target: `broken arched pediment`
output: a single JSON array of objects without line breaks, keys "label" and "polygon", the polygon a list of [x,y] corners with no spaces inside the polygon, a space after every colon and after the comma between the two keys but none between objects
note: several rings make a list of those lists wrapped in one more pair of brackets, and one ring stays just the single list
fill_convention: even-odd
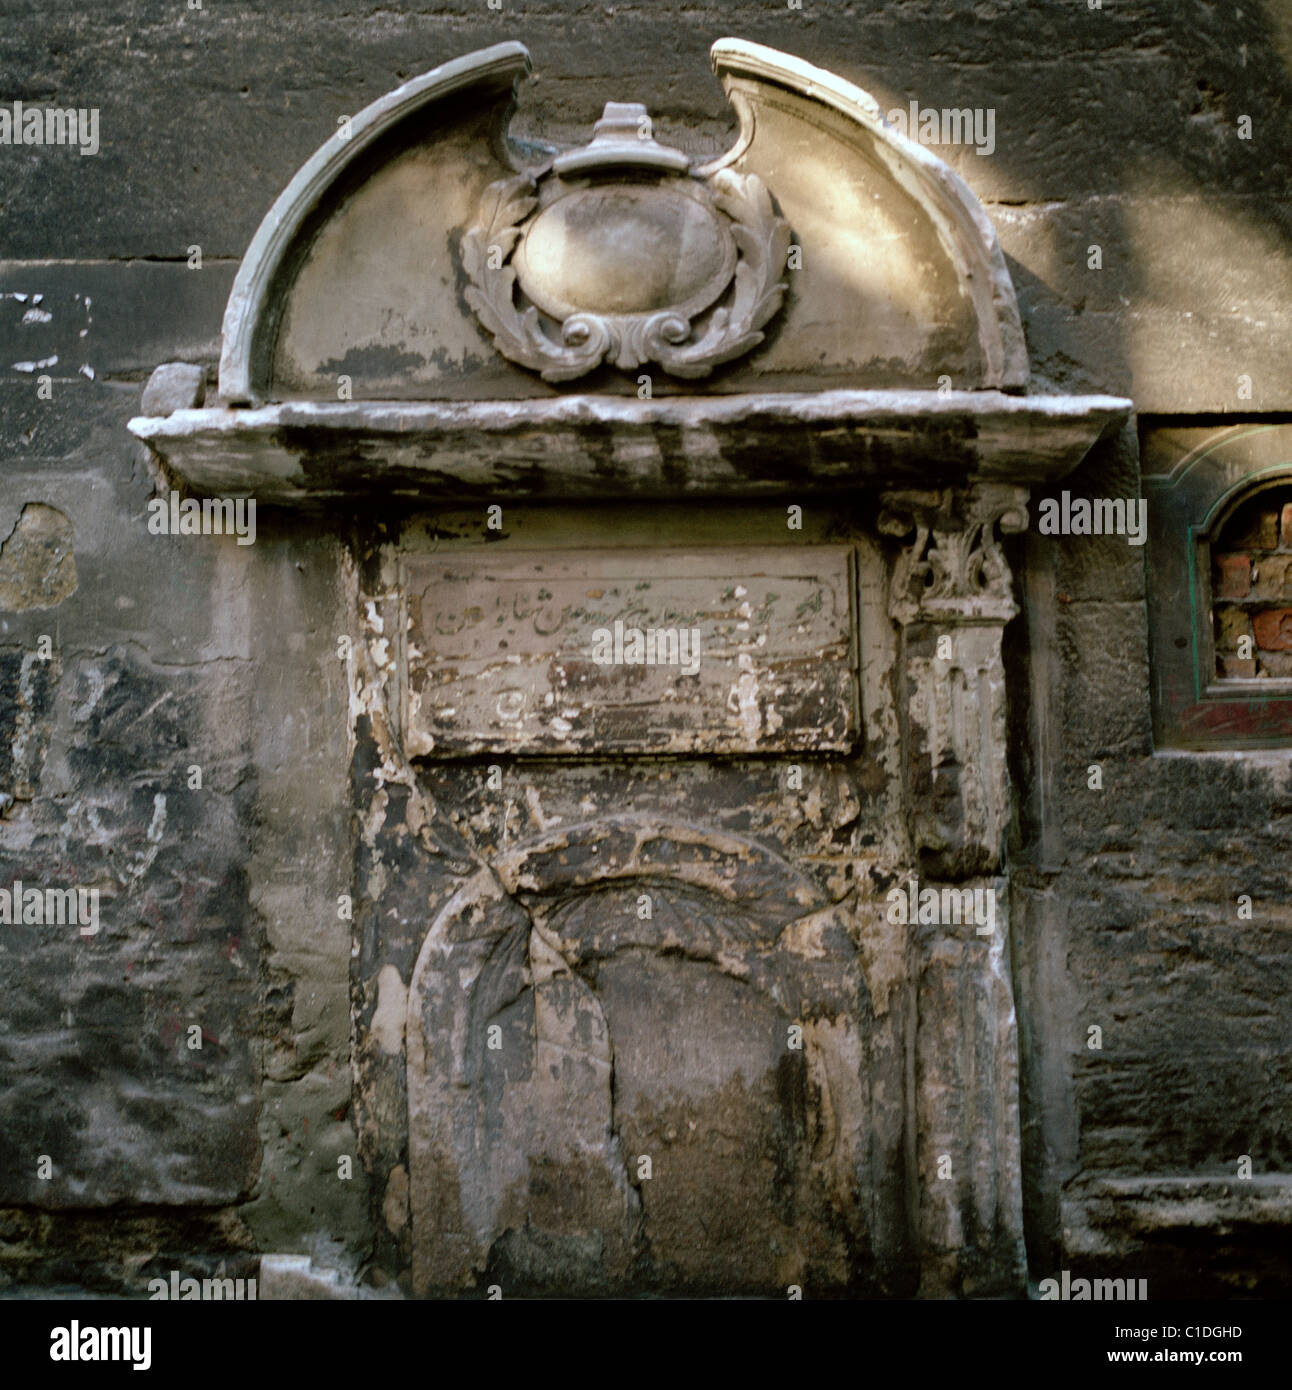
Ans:
[{"label": "broken arched pediment", "polygon": [[790,491],[1004,482],[1026,486],[1063,476],[1131,407],[1122,398],[1023,395],[1029,372],[1014,290],[989,221],[967,186],[935,156],[884,125],[877,106],[862,90],[782,53],[732,39],[714,45],[713,63],[740,121],[737,139],[723,154],[702,163],[655,140],[645,108],[612,102],[586,144],[560,152],[508,143],[516,83],[531,70],[526,49],[509,42],[451,61],[389,93],[353,118],[304,165],[265,218],[244,258],[226,309],[218,403],[130,422],[170,473],[198,494],[245,495],[294,506],[365,495],[466,500],[780,495]]},{"label": "broken arched pediment", "polygon": [[354,400],[480,400],[548,396],[573,379],[584,389],[637,396],[639,370],[651,374],[654,392],[735,393],[839,387],[931,389],[944,374],[959,389],[1023,387],[1028,368],[1013,288],[988,220],[967,186],[935,156],[886,127],[868,94],[820,69],[758,45],[724,39],[712,49],[713,64],[741,120],[736,143],[717,159],[700,164],[654,143],[644,110],[612,105],[590,145],[527,166],[505,136],[515,85],[531,68],[523,45],[501,44],[443,65],[382,98],[337,132],[298,173],[266,218],[243,261],[226,313],[219,393],[229,404],[337,399],[340,376]]}]

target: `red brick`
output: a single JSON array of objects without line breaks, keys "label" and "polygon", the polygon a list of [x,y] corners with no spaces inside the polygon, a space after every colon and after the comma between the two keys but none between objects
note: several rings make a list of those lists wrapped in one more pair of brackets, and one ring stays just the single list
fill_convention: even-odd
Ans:
[{"label": "red brick", "polygon": [[1253,618],[1253,628],[1258,648],[1267,651],[1292,651],[1292,607],[1265,611],[1255,614]]},{"label": "red brick", "polygon": [[1244,555],[1219,555],[1215,557],[1215,566],[1217,598],[1244,598],[1250,593],[1251,562],[1249,556]]}]

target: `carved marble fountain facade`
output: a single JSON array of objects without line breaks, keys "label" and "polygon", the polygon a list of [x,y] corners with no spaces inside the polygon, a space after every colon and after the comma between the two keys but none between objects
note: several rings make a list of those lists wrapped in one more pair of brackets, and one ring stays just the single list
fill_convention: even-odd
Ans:
[{"label": "carved marble fountain facade", "polygon": [[272,514],[335,534],[346,621],[337,638],[351,761],[348,980],[351,1114],[369,1193],[373,1259],[408,1294],[482,1291],[588,1293],[1020,1295],[1025,1287],[1018,1066],[1008,907],[1005,628],[1017,611],[1007,550],[1034,488],[1064,476],[1131,409],[1128,400],[1032,395],[1014,290],[990,224],[968,187],[938,159],[885,126],[867,94],[788,56],[729,39],[712,56],[741,126],[733,147],[706,163],[658,140],[644,108],[612,102],[585,145],[561,151],[509,146],[505,132],[526,50],[507,43],[435,69],[370,106],[305,166],[270,212],[244,261],[226,313],[218,403],[132,422],[172,481],[200,496],[252,496]]}]

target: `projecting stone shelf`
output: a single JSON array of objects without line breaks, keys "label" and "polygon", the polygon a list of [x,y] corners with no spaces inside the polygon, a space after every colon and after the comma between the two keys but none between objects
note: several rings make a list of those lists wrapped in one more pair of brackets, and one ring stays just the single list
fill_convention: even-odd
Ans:
[{"label": "projecting stone shelf", "polygon": [[193,409],[129,422],[174,477],[195,493],[254,496],[264,504],[304,505],[357,497],[413,497],[433,502],[509,498],[589,499],[760,496],[878,486],[932,487],[996,481],[1030,486],[1060,478],[1073,469],[1100,436],[1125,419],[1133,403],[1117,397],[1016,396],[994,391],[836,390],[817,393],[658,398],[650,401],[578,394],[548,400],[449,402],[294,402],[249,409]]}]

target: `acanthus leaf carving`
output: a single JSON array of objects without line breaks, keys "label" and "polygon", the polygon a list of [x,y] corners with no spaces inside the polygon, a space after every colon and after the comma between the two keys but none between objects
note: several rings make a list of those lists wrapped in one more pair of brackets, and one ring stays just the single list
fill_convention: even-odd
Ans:
[{"label": "acanthus leaf carving", "polygon": [[520,235],[520,227],[538,205],[534,175],[524,174],[488,186],[481,202],[481,220],[464,235],[461,248],[462,265],[471,283],[464,296],[505,357],[541,373],[546,381],[570,380],[592,369],[603,358],[607,344],[576,319],[566,320],[564,344],[554,344],[540,328],[538,310],[531,306],[522,313],[515,306],[516,272],[509,262]]},{"label": "acanthus leaf carving", "polygon": [[1012,577],[997,532],[1018,533],[1027,528],[1026,491],[1018,487],[986,483],[968,492],[896,492],[884,494],[877,526],[883,534],[900,537],[915,534],[896,561],[890,591],[890,612],[898,622],[909,623],[924,615],[944,620],[986,618],[1005,623],[1017,610],[1012,594]]},{"label": "acanthus leaf carving", "polygon": [[998,871],[1010,806],[1006,757],[1005,675],[1001,652],[1004,625],[1017,613],[1010,572],[996,531],[1020,532],[1027,527],[1026,490],[1007,484],[981,484],[973,489],[884,493],[878,525],[882,534],[910,537],[893,569],[889,613],[901,627],[904,671],[903,760],[910,797],[909,826],[913,844],[931,871],[956,876]]},{"label": "acanthus leaf carving", "polygon": [[[788,286],[782,276],[790,246],[790,227],[775,211],[769,191],[758,176],[721,168],[706,178],[657,169],[655,184],[594,176],[601,163],[613,171],[626,159],[621,141],[610,141],[602,132],[585,150],[605,149],[593,160],[580,159],[574,172],[584,175],[568,183],[550,166],[489,185],[482,197],[478,220],[463,236],[460,255],[468,281],[465,297],[501,354],[553,382],[573,380],[607,361],[626,371],[654,362],[673,376],[692,379],[707,376],[719,365],[747,353],[764,341],[764,328],[781,307]],[[668,245],[668,210],[682,206],[704,231],[716,268],[702,267],[692,294],[677,292],[669,301],[626,312],[613,302],[625,274],[621,256],[610,277],[584,276],[571,251],[554,271],[562,288],[572,287],[581,300],[604,299],[608,307],[582,302],[559,311],[528,294],[521,254],[530,229],[568,197],[610,205],[621,219],[652,234],[642,237],[643,278],[669,280],[666,268],[684,247]],[[631,213],[623,212],[626,191],[631,193]],[[544,265],[544,280],[551,280],[553,268]],[[657,165],[669,152],[658,146]]]},{"label": "acanthus leaf carving", "polygon": [[790,234],[788,224],[774,213],[768,189],[756,175],[719,170],[712,179],[717,191],[716,206],[733,220],[732,233],[740,255],[734,274],[735,291],[732,306],[717,308],[703,337],[693,344],[673,347],[672,342],[685,343],[685,338],[674,339],[651,354],[672,375],[691,378],[707,375],[715,366],[752,350],[765,338],[762,329],[781,307],[787,285],[779,277],[788,257]]}]

